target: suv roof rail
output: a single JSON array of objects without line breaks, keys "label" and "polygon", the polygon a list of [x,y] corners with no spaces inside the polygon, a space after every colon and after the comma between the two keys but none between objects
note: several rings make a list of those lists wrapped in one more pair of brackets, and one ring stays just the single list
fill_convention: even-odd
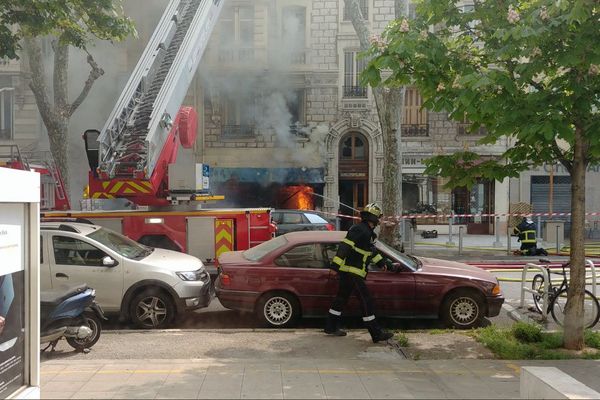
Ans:
[{"label": "suv roof rail", "polygon": [[69,225],[61,224],[60,224],[58,228],[59,230],[71,232],[77,233],[81,233],[77,229]]}]

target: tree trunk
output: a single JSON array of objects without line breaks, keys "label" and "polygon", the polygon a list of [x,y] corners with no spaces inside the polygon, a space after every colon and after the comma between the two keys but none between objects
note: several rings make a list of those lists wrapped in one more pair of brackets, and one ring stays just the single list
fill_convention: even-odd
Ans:
[{"label": "tree trunk", "polygon": [[585,251],[584,242],[585,206],[585,182],[587,163],[587,146],[581,129],[576,127],[573,150],[574,151],[571,175],[571,228],[570,241],[571,245],[570,264],[570,280],[565,313],[564,338],[564,348],[574,350],[581,350],[584,346],[583,305],[585,285]]},{"label": "tree trunk", "polygon": [[399,249],[402,245],[399,220],[395,218],[386,219],[385,216],[400,216],[402,208],[401,165],[400,131],[401,125],[401,109],[403,102],[404,90],[399,88],[373,88],[381,127],[384,151],[383,172],[383,203],[384,221],[381,226],[380,237],[383,241]]},{"label": "tree trunk", "polygon": [[[401,123],[401,113],[403,102],[404,90],[400,88],[373,88],[378,117],[382,133],[384,158],[383,167],[383,202],[384,222],[381,227],[380,236],[381,240],[397,248],[401,247],[399,219],[393,218],[400,216],[402,211],[401,172],[401,149],[400,145]],[[361,13],[358,0],[344,0],[349,12],[350,17],[363,51],[368,49],[370,45],[370,33],[366,22]],[[405,0],[395,0],[396,16],[405,14]],[[386,215],[389,219],[385,219]]]}]

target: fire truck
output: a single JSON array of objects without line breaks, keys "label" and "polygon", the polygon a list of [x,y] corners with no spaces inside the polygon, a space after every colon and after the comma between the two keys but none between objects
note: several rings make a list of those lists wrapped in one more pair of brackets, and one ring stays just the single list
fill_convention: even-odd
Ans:
[{"label": "fire truck", "polygon": [[31,151],[21,152],[17,145],[12,144],[8,145],[0,145],[0,167],[25,170],[31,170],[40,173],[40,208],[42,211],[51,210],[69,210],[71,207],[63,182],[61,174],[49,152],[41,151]]},{"label": "fire truck", "polygon": [[144,244],[186,252],[210,263],[225,251],[246,249],[273,237],[275,228],[271,221],[269,208],[237,209],[217,209],[203,208],[207,201],[223,198],[209,194],[209,166],[195,163],[194,151],[198,119],[195,110],[182,104],[223,4],[223,0],[171,0],[102,130],[88,129],[83,135],[90,170],[89,175],[88,196],[92,201],[100,199],[128,199],[135,209],[128,210],[60,211],[42,212],[44,219],[61,219],[84,220],[110,228]]}]

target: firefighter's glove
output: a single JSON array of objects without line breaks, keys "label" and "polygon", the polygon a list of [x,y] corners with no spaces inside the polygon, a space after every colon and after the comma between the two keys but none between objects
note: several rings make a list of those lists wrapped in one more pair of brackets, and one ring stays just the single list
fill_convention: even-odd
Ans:
[{"label": "firefighter's glove", "polygon": [[382,266],[384,270],[392,272],[398,272],[397,269],[397,267],[393,264],[392,260],[386,258],[383,262],[383,264]]}]

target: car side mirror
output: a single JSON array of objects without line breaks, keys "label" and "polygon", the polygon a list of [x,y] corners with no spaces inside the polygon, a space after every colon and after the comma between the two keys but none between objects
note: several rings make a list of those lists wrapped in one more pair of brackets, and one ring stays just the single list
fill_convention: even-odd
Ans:
[{"label": "car side mirror", "polygon": [[110,267],[112,267],[116,265],[116,261],[109,256],[105,256],[102,260],[102,262],[103,266]]}]

